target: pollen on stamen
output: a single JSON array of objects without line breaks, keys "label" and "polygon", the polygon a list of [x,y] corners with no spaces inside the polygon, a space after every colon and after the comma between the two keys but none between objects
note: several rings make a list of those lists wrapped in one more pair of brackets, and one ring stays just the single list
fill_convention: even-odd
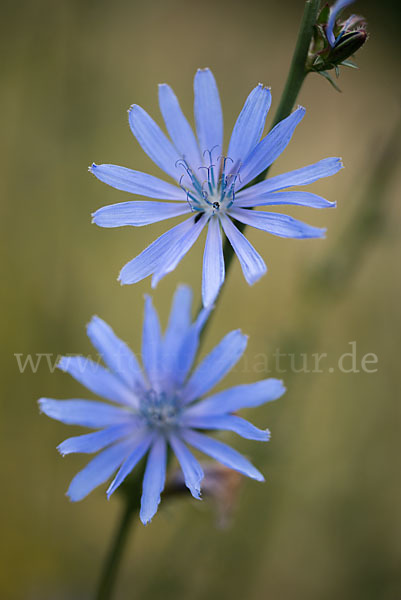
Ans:
[{"label": "pollen on stamen", "polygon": [[260,82],[259,81],[258,86],[263,88],[265,90],[269,90],[269,91],[271,90],[271,86],[267,86]]}]

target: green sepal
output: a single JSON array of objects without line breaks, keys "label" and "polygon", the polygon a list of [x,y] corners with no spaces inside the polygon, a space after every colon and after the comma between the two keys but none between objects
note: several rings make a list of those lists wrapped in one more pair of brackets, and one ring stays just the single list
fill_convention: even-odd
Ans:
[{"label": "green sepal", "polygon": [[342,91],[337,85],[334,81],[330,75],[327,71],[316,71],[319,75],[323,76],[333,87],[335,90],[341,93]]},{"label": "green sepal", "polygon": [[344,60],[341,64],[343,66],[349,67],[355,69],[359,69],[359,67],[353,61],[349,60]]},{"label": "green sepal", "polygon": [[317,24],[321,24],[323,25],[328,23],[330,12],[330,8],[328,3],[326,3],[322,8],[316,22]]}]

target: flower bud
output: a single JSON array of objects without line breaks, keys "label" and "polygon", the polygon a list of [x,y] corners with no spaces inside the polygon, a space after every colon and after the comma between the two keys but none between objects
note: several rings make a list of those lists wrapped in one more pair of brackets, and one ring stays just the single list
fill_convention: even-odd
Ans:
[{"label": "flower bud", "polygon": [[365,29],[361,29],[345,33],[334,47],[329,55],[330,59],[334,65],[338,65],[351,56],[362,47],[366,40],[368,35]]},{"label": "flower bud", "polygon": [[354,0],[337,0],[331,8],[326,4],[322,9],[315,25],[314,33],[309,50],[306,68],[309,72],[314,71],[322,75],[331,82],[334,87],[338,89],[328,73],[333,68],[339,77],[339,66],[358,67],[348,59],[360,49],[367,39],[366,23],[363,17],[356,15],[352,15],[346,20],[338,19],[338,15],[344,7]]}]

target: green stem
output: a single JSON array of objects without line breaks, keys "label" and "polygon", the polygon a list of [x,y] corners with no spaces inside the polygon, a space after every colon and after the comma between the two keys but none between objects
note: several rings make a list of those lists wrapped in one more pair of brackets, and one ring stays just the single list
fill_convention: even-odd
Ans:
[{"label": "green stem", "polygon": [[109,600],[112,598],[123,553],[127,542],[133,519],[138,513],[141,501],[141,491],[142,487],[141,483],[143,479],[145,467],[144,459],[137,467],[135,471],[126,479],[119,490],[121,498],[124,504],[122,513],[108,553],[104,562],[97,591],[93,600]]},{"label": "green stem", "polygon": [[95,600],[111,600],[117,577],[121,559],[128,537],[132,520],[136,513],[139,506],[138,502],[130,502],[128,495],[124,498],[125,504],[115,536],[104,564],[97,592],[96,591]]},{"label": "green stem", "polygon": [[[145,471],[146,461],[143,459],[133,472],[123,483],[119,489],[119,494],[124,504],[122,514],[102,569],[99,584],[93,600],[111,600],[113,595],[119,568],[134,516],[138,518],[138,513],[141,505],[142,483]],[[167,470],[172,457],[172,450],[168,449],[166,468]]]},{"label": "green stem", "polygon": [[[286,82],[279,105],[276,111],[272,124],[272,128],[280,121],[288,116],[291,112],[294,106],[301,88],[306,77],[307,72],[305,67],[309,48],[313,33],[313,28],[316,22],[319,10],[320,0],[306,0],[304,11],[292,60]],[[223,248],[226,274],[226,279],[234,254],[233,248],[226,237]],[[265,179],[269,169],[267,169],[251,182],[251,186]],[[235,222],[238,229],[243,232],[246,227],[243,223]],[[202,338],[210,321],[210,316],[202,331]],[[221,288],[220,296],[223,290],[223,287]]]},{"label": "green stem", "polygon": [[320,4],[319,0],[308,0],[306,3],[302,20],[290,68],[283,93],[273,121],[272,128],[280,121],[288,116],[291,112],[295,103],[307,73],[305,66],[307,60],[308,52],[313,33],[313,28],[316,22]]}]

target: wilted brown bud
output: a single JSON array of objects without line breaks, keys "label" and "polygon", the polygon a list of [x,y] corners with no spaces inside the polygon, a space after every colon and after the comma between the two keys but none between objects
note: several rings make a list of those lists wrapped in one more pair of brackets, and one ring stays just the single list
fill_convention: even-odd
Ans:
[{"label": "wilted brown bud", "polygon": [[[230,521],[237,503],[238,496],[243,476],[235,471],[217,463],[207,462],[201,464],[205,474],[202,484],[202,495],[204,499],[210,499],[213,503],[215,507],[217,515],[217,526],[222,528],[227,526]],[[171,474],[168,480],[164,493],[165,496],[170,497],[184,493],[187,494],[188,490],[185,484],[184,478],[181,470],[178,469]]]}]

